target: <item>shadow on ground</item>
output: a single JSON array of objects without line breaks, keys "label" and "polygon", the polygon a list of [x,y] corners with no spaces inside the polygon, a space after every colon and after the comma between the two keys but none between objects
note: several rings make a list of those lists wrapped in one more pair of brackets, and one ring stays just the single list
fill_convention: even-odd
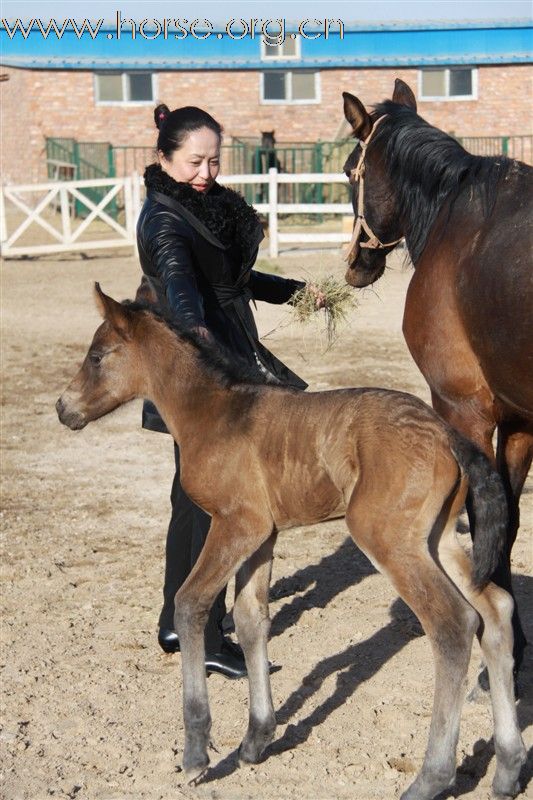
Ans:
[{"label": "shadow on ground", "polygon": [[[276,713],[277,724],[287,726],[283,734],[266,749],[262,761],[294,748],[306,741],[316,727],[320,725],[354,693],[363,683],[371,678],[415,636],[423,635],[423,631],[416,617],[401,599],[397,598],[390,607],[390,622],[372,636],[320,661],[303,677],[301,686],[290,695]],[[284,604],[272,620],[272,636],[279,636],[289,627],[296,624],[306,610],[325,607],[334,597],[377,571],[348,537],[334,553],[286,578],[279,579],[271,588],[271,599],[276,600],[291,597],[290,601]],[[458,798],[473,791],[485,775],[494,756],[493,738],[489,740],[480,739],[474,744],[472,752],[458,765],[456,782],[450,790],[440,795],[438,799]],[[524,678],[517,710],[521,730],[525,730],[533,721],[533,680]],[[289,722],[319,689],[328,677],[337,674],[335,690],[328,698],[295,724]],[[233,751],[206,773],[202,783],[218,780],[232,774],[239,767],[237,751]],[[532,589],[533,579],[522,575],[514,576],[514,583],[519,604],[524,604]],[[522,792],[526,789],[533,775],[533,754],[530,750],[521,775]],[[529,653],[524,662],[524,676],[532,659]]]}]

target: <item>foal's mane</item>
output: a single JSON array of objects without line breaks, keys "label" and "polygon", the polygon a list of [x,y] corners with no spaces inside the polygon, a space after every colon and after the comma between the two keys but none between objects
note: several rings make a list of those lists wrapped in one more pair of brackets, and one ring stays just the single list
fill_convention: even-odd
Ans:
[{"label": "foal's mane", "polygon": [[262,385],[275,386],[279,385],[252,367],[243,359],[232,353],[220,344],[213,346],[209,344],[194,332],[186,328],[159,308],[144,301],[135,301],[125,300],[121,303],[129,310],[148,312],[167,326],[180,340],[185,341],[192,345],[200,362],[213,377],[225,388],[230,388],[237,385],[250,388]]},{"label": "foal's mane", "polygon": [[514,162],[504,156],[488,157],[469,154],[453,137],[430,125],[411,109],[388,100],[375,106],[374,118],[387,115],[377,128],[373,140],[377,144],[383,144],[386,167],[397,195],[401,218],[407,234],[407,242],[411,258],[415,263],[422,254],[431,230],[439,212],[445,203],[449,203],[448,217],[443,230],[444,234],[454,202],[467,186],[480,198],[484,217],[488,218],[492,212],[496,199],[499,182],[505,177]]}]

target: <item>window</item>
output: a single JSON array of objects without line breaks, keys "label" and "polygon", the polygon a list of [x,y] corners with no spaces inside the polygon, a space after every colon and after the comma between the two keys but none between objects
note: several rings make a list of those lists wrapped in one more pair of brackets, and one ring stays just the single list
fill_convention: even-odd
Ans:
[{"label": "window", "polygon": [[115,103],[153,103],[155,95],[154,88],[154,77],[152,73],[142,72],[107,72],[103,73],[95,73],[95,91],[96,103],[102,104]]},{"label": "window", "polygon": [[450,68],[423,68],[419,74],[419,96],[421,100],[454,100],[477,99],[477,69],[470,67],[452,67]]},{"label": "window", "polygon": [[278,42],[278,36],[264,36],[261,43],[261,55],[262,59],[273,59],[282,60],[300,58],[299,48],[300,42],[298,38],[292,38],[289,34],[286,39],[280,44]]},{"label": "window", "polygon": [[261,73],[261,103],[320,103],[320,94],[319,73],[315,71],[304,70],[290,71],[273,70]]}]

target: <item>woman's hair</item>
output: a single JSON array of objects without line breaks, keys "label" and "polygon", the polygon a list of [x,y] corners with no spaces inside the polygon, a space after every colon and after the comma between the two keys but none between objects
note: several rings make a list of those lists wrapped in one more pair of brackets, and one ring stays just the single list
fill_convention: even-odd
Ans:
[{"label": "woman's hair", "polygon": [[160,104],[155,108],[154,113],[155,124],[159,131],[157,142],[157,150],[162,152],[166,159],[170,159],[173,152],[179,149],[188,135],[192,132],[206,127],[213,131],[222,140],[223,127],[208,113],[199,108],[192,106],[188,106],[176,109],[171,112],[165,104]]}]

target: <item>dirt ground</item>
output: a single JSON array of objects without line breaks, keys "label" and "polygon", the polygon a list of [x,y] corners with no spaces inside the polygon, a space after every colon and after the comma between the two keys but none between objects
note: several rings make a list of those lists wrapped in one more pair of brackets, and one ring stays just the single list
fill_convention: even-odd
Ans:
[{"label": "dirt ground", "polygon": [[[2,685],[0,796],[6,800],[40,800],[51,797],[99,800],[197,798],[201,800],[373,800],[399,797],[421,765],[431,712],[433,676],[431,650],[414,617],[351,542],[342,521],[291,530],[278,538],[272,585],[270,658],[283,668],[271,677],[278,724],[276,740],[261,765],[239,768],[234,756],[247,722],[248,684],[213,676],[208,680],[216,748],[207,778],[195,789],[184,784],[180,768],[183,740],[180,655],[162,655],[156,640],[173,464],[171,438],[140,429],[140,400],[75,434],[59,424],[53,405],[80,362],[99,319],[91,296],[94,279],[116,298],[132,297],[139,280],[139,266],[131,254],[6,261],[2,267],[3,439],[3,513],[1,665]],[[259,304],[257,317],[268,346],[311,383],[312,389],[378,385],[411,391],[428,400],[427,387],[410,358],[401,334],[401,315],[410,274],[396,259],[375,289],[364,291],[335,348],[326,353],[318,330],[295,327],[287,309]],[[443,797],[487,800],[495,768],[490,705],[467,702],[463,712],[456,787]],[[517,595],[529,636],[533,641],[531,536],[533,528],[533,483],[530,478],[523,497],[523,529],[513,555]],[[277,263],[281,272],[295,277],[344,272],[338,252],[312,254],[302,251],[283,255]],[[533,673],[530,647],[517,709],[528,749],[533,747]],[[475,644],[471,666],[472,682],[480,654]]]}]

